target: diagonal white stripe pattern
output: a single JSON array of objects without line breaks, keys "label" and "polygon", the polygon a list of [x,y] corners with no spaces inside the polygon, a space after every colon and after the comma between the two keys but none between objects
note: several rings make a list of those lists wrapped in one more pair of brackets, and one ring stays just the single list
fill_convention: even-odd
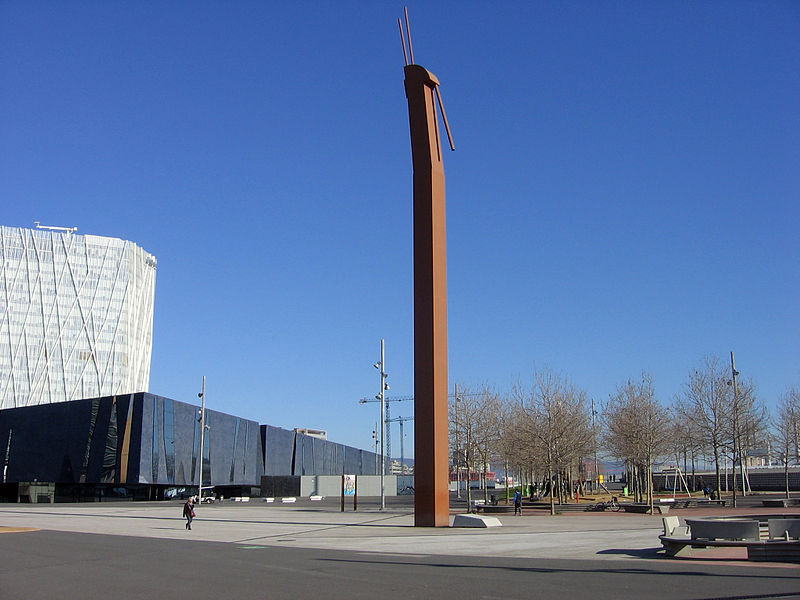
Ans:
[{"label": "diagonal white stripe pattern", "polygon": [[39,229],[0,227],[0,409],[120,394],[149,391],[157,259],[132,242],[114,238]]}]

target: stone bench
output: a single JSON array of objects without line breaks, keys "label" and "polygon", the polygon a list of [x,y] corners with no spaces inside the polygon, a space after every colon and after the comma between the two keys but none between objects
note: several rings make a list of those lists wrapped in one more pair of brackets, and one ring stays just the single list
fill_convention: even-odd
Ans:
[{"label": "stone bench", "polygon": [[768,520],[768,524],[769,538],[777,540],[780,539],[785,540],[800,539],[800,518],[777,518]]},{"label": "stone bench", "polygon": [[[620,503],[620,506],[624,511],[643,514],[650,514],[651,512],[649,503]],[[654,504],[653,509],[653,513],[668,514],[671,504]]]},{"label": "stone bench", "polygon": [[[681,527],[677,517],[664,517],[664,533],[659,536],[667,556],[700,558],[707,557],[717,548],[743,548],[747,555],[747,559],[753,561],[791,562],[800,563],[800,518],[783,515],[771,516],[767,515],[736,519],[686,519],[687,527]],[[769,532],[769,539],[760,539],[762,526],[766,526]]]},{"label": "stone bench", "polygon": [[482,512],[488,514],[512,513],[514,510],[514,505],[499,505],[485,504],[483,505],[479,505],[476,507],[478,512]]},{"label": "stone bench", "polygon": [[712,505],[721,506],[723,507],[727,505],[727,500],[717,499],[677,499],[670,504],[676,509],[681,509],[705,507]]},{"label": "stone bench", "polygon": [[787,499],[787,498],[775,498],[771,499],[762,499],[762,506],[767,507],[779,507],[783,508],[791,506],[800,506],[800,499],[794,498]]},{"label": "stone bench", "polygon": [[692,540],[702,539],[715,540],[719,539],[726,540],[752,540],[757,541],[760,537],[759,521],[751,519],[686,519],[686,523],[690,528],[691,536]]}]

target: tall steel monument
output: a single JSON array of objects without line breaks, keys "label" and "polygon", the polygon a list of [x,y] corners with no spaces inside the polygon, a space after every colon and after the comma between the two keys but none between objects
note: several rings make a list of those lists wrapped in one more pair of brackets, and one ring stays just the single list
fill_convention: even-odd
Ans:
[{"label": "tall steel monument", "polygon": [[405,88],[408,102],[413,168],[414,272],[414,386],[415,408],[415,525],[426,527],[447,527],[449,523],[447,306],[445,180],[442,156],[442,144],[437,118],[437,103],[441,110],[451,148],[454,149],[436,77],[426,69],[414,63],[407,8],[405,14],[405,31],[408,42],[407,52],[402,21],[398,19],[405,60]]}]

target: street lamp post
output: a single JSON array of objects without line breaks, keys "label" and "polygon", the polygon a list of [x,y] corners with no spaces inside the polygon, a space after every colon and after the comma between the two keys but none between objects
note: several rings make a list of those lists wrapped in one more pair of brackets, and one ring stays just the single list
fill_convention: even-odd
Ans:
[{"label": "street lamp post", "polygon": [[461,499],[460,479],[461,481],[460,472],[460,454],[458,434],[460,424],[458,419],[459,415],[458,411],[460,398],[458,394],[458,384],[454,383],[454,394],[455,424],[455,440],[454,465],[456,469],[457,498]]},{"label": "street lamp post", "polygon": [[379,467],[378,463],[379,453],[379,435],[378,422],[375,423],[375,428],[372,433],[373,438],[375,443],[375,470],[377,473]]},{"label": "street lamp post", "polygon": [[594,484],[593,486],[595,493],[599,493],[599,477],[598,468],[597,445],[597,441],[596,418],[597,412],[595,409],[594,397],[591,400],[592,421],[594,460]]},{"label": "street lamp post", "polygon": [[[740,373],[736,370],[734,352],[731,350],[731,370],[732,378],[727,383],[733,387],[733,461],[733,491],[732,504],[735,509],[737,507],[736,480],[736,463],[737,455],[741,466],[742,457],[741,454],[741,442],[739,428],[740,407],[738,401],[738,394],[737,377]],[[743,494],[744,496],[744,477],[742,477]],[[726,483],[727,481],[727,470],[726,472]]]},{"label": "street lamp post", "polygon": [[[380,417],[380,430],[376,425],[376,454],[378,449],[378,443],[380,443],[380,470],[381,492],[381,510],[385,509],[385,481],[386,461],[384,440],[386,435],[386,392],[390,387],[387,382],[388,375],[385,370],[385,342],[382,338],[381,343],[381,360],[373,365],[380,373],[381,384],[380,385],[380,393],[374,397],[381,404]],[[374,401],[364,398],[359,401],[360,404]]]},{"label": "street lamp post", "polygon": [[380,450],[381,460],[381,471],[380,475],[381,489],[381,510],[385,509],[385,478],[386,464],[385,447],[386,425],[386,397],[385,393],[389,388],[388,384],[386,380],[388,376],[385,370],[385,341],[381,338],[381,358],[379,363],[375,365],[380,371],[380,392],[378,398],[380,400],[381,408]]},{"label": "street lamp post", "polygon": [[201,399],[201,408],[199,412],[200,431],[199,454],[198,460],[199,464],[199,475],[198,479],[199,483],[198,488],[198,504],[200,504],[202,500],[203,469],[204,447],[204,434],[206,429],[205,420],[205,399],[206,379],[203,375],[202,386],[202,391],[198,395]]}]

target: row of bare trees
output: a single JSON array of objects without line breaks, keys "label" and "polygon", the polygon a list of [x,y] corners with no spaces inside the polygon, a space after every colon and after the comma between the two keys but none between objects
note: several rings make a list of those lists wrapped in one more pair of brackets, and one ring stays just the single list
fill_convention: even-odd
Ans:
[{"label": "row of bare trees", "polygon": [[[664,462],[683,466],[683,473],[693,473],[699,461],[715,464],[716,490],[727,489],[728,479],[721,480],[722,464],[731,464],[740,476],[732,482],[735,503],[738,484],[744,494],[749,489],[745,458],[770,446],[785,467],[788,496],[788,466],[800,463],[800,392],[792,387],[782,397],[772,418],[758,397],[752,379],[741,380],[732,359],[730,369],[716,357],[708,357],[690,373],[681,391],[667,407],[657,399],[653,378],[647,373],[618,385],[614,393],[600,405],[599,419],[587,399],[587,395],[563,375],[548,369],[535,372],[531,386],[516,385],[508,395],[499,395],[487,384],[474,391],[461,386],[450,402],[450,435],[453,464],[468,479],[471,473],[480,473],[484,479],[490,464],[503,465],[506,475],[513,473],[519,481],[529,482],[550,499],[552,513],[556,503],[583,491],[587,467],[597,455],[625,462],[629,488],[636,501],[653,503],[653,467]],[[466,484],[467,498],[471,500],[470,483]],[[488,493],[484,484],[484,500]]]}]

